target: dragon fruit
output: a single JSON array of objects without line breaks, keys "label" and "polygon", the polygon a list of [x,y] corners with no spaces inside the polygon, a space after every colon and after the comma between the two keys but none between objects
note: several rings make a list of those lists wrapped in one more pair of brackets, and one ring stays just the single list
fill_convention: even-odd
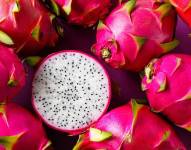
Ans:
[{"label": "dragon fruit", "polygon": [[21,90],[25,83],[25,72],[23,67],[22,64],[17,56],[13,51],[11,48],[4,47],[3,45],[0,45],[0,92],[0,103],[4,102],[11,99],[18,94],[19,91]]},{"label": "dragon fruit", "polygon": [[[53,10],[57,15],[60,15],[63,11],[66,16],[69,23],[74,24],[81,25],[85,27],[89,27],[95,24],[99,19],[103,19],[109,11],[111,4],[110,0],[48,0],[49,2],[46,3],[50,3]],[[60,7],[61,9],[59,9]],[[61,10],[61,12],[59,11]]]},{"label": "dragon fruit", "polygon": [[142,81],[142,86],[143,90],[146,90],[147,95],[150,105],[155,112],[161,112],[166,115],[169,119],[177,125],[181,127],[186,129],[191,132],[191,100],[190,102],[191,96],[191,79],[189,75],[191,68],[191,56],[183,54],[170,54],[166,55],[159,59],[155,59],[149,63],[149,64],[145,69],[145,75]]},{"label": "dragon fruit", "polygon": [[76,145],[73,150],[93,150],[98,149],[119,150],[139,150],[144,148],[146,150],[173,150],[177,149],[181,150],[185,150],[184,146],[176,135],[172,128],[164,121],[149,110],[149,107],[143,105],[137,104],[135,100],[132,100],[131,102],[125,105],[119,107],[113,110],[105,115],[85,133],[81,135]]},{"label": "dragon fruit", "polygon": [[50,14],[38,0],[0,0],[0,43],[2,43],[6,45],[15,49],[15,52],[19,52],[25,55],[31,55],[35,54],[41,50],[46,46],[53,46],[55,43],[58,37],[56,31],[53,26],[52,23],[54,16]]},{"label": "dragon fruit", "polygon": [[45,150],[50,144],[49,140],[47,138],[42,126],[42,124],[40,120],[36,118],[30,113],[26,110],[20,106],[14,103],[8,103],[5,105],[0,104],[0,150]]},{"label": "dragon fruit", "polygon": [[178,13],[187,24],[191,27],[191,1],[189,0],[169,0],[173,6],[174,5],[176,8]]},{"label": "dragon fruit", "polygon": [[174,32],[176,21],[176,13],[173,7],[168,3],[158,3],[151,0],[147,1],[139,0],[130,0],[130,1],[123,3],[113,10],[108,17],[104,20],[99,22],[97,29],[97,42],[92,46],[92,50],[96,55],[105,60],[105,62],[115,68],[122,68],[127,69],[133,71],[141,71],[144,67],[151,59],[169,51],[177,46],[178,42],[177,40],[173,39]]},{"label": "dragon fruit", "polygon": [[104,114],[108,107],[110,100],[111,94],[111,90],[110,81],[108,76],[105,70],[95,59],[88,55],[79,51],[69,50],[71,51],[63,51],[51,54],[43,60],[41,64],[37,70],[34,76],[32,87],[32,94],[33,104],[34,108],[39,115],[42,119],[46,123],[50,126],[58,130],[74,135],[84,131],[92,124],[100,118]]}]

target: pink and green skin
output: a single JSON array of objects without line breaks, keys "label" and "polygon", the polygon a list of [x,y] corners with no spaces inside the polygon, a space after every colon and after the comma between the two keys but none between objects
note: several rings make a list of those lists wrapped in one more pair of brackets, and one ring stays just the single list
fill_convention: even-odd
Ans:
[{"label": "pink and green skin", "polygon": [[[89,27],[95,24],[99,19],[103,19],[109,11],[111,4],[110,0],[51,0],[52,5],[52,9],[53,7],[55,13],[58,15],[60,14],[60,10],[65,13],[67,17],[68,22],[72,24],[80,25],[85,27]],[[59,10],[59,7],[60,8],[62,9]]]},{"label": "pink and green skin", "polygon": [[137,72],[143,69],[146,64],[153,58],[157,57],[169,51],[177,46],[178,41],[173,38],[176,21],[176,13],[173,7],[168,3],[158,3],[152,0],[147,1],[141,0],[131,0],[121,4],[113,10],[110,14],[106,19],[99,22],[97,29],[97,42],[92,46],[92,50],[96,55],[102,59],[111,66],[115,68],[122,68]]},{"label": "pink and green skin", "polygon": [[162,57],[158,59],[154,59],[145,69],[145,75],[142,81],[142,89],[146,91],[147,97],[151,107],[155,112],[160,112],[167,116],[170,120],[178,126],[183,128],[191,132],[191,79],[190,75],[191,67],[191,56],[183,54],[170,54]]},{"label": "pink and green skin", "polygon": [[185,22],[191,27],[191,1],[189,0],[165,0],[168,1],[175,7],[176,7],[176,9],[178,13]]},{"label": "pink and green skin", "polygon": [[25,84],[25,80],[26,76],[25,75],[25,71],[21,62],[17,56],[14,52],[13,49],[5,47],[2,45],[0,45],[0,92],[0,103],[3,103],[10,100],[19,93],[19,92],[23,87]]},{"label": "pink and green skin", "polygon": [[58,36],[52,24],[52,20],[54,19],[54,16],[49,13],[39,1],[40,0],[0,0],[0,43],[13,48],[15,49],[15,52],[19,53],[26,55],[32,55],[37,53],[47,46],[54,46],[56,41],[57,41]]},{"label": "pink and green skin", "polygon": [[29,112],[20,106],[14,103],[9,103],[6,105],[0,105],[0,150],[46,150],[50,145],[51,144],[49,140],[48,140],[44,131],[40,120],[36,118]]},{"label": "pink and green skin", "polygon": [[127,104],[112,110],[104,116],[94,125],[89,129],[89,131],[81,135],[80,136],[78,141],[76,145],[72,150],[93,150],[97,149],[104,150],[108,149],[109,150],[138,150],[142,149],[153,150],[173,150],[177,149],[182,150],[186,149],[170,126],[164,121],[156,115],[150,111],[149,107],[143,105],[137,104],[134,99]]}]

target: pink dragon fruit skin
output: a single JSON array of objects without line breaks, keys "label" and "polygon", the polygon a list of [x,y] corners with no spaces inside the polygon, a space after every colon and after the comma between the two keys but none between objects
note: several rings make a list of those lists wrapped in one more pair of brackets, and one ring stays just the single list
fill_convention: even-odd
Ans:
[{"label": "pink dragon fruit skin", "polygon": [[174,30],[176,22],[176,14],[174,8],[167,3],[157,3],[151,0],[146,2],[142,0],[131,0],[124,3],[113,10],[110,14],[104,21],[100,21],[97,30],[97,42],[92,47],[92,51],[98,56],[106,61],[110,65],[115,68],[121,68],[128,69],[132,71],[138,71],[142,70],[147,63],[153,58],[158,56],[172,49],[177,46],[177,41],[173,39]]},{"label": "pink dragon fruit skin", "polygon": [[54,45],[57,40],[58,36],[54,28],[53,29],[52,21],[55,17],[49,13],[44,7],[39,0],[11,0],[7,1],[3,0],[0,0],[1,5],[0,6],[0,35],[1,39],[0,42],[10,47],[14,48],[16,52],[21,52],[19,53],[27,55],[31,55],[35,54],[41,50],[46,46],[54,46]]},{"label": "pink dragon fruit skin", "polygon": [[138,104],[133,100],[127,104],[117,108],[108,113],[100,120],[93,126],[89,130],[89,131],[80,136],[79,140],[73,150],[86,150],[103,149],[116,150],[120,149],[121,150],[138,150],[142,149],[153,150],[173,150],[177,149],[184,150],[185,148],[170,126],[167,123],[157,116],[150,112],[149,108],[146,106]]},{"label": "pink dragon fruit skin", "polygon": [[0,102],[4,102],[11,99],[18,94],[18,93],[22,88],[25,84],[25,72],[21,62],[11,48],[3,47],[5,46],[0,45],[0,83]]},{"label": "pink dragon fruit skin", "polygon": [[0,150],[10,149],[13,150],[45,150],[50,144],[49,140],[47,138],[42,126],[41,121],[36,118],[30,113],[20,106],[14,103],[8,103],[5,105],[0,105]]},{"label": "pink dragon fruit skin", "polygon": [[177,125],[181,127],[186,129],[191,132],[191,100],[190,102],[191,96],[191,80],[190,76],[191,65],[190,67],[191,61],[191,56],[183,54],[169,54],[157,60],[153,60],[145,69],[145,76],[142,81],[142,86],[143,90],[146,90],[147,95],[150,105],[153,109],[155,111],[164,113],[169,119]]},{"label": "pink dragon fruit skin", "polygon": [[[55,0],[54,7],[56,3],[67,16],[68,23],[80,25],[85,27],[89,27],[95,24],[99,19],[103,19],[109,11],[111,4],[110,0]],[[57,9],[56,11],[58,11]]]},{"label": "pink dragon fruit skin", "polygon": [[175,6],[178,13],[185,22],[191,27],[191,1],[189,0],[169,0],[173,6]]}]

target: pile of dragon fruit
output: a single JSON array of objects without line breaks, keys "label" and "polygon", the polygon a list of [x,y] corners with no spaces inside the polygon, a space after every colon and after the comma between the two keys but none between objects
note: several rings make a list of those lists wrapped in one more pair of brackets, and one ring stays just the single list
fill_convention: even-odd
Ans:
[{"label": "pile of dragon fruit", "polygon": [[191,150],[191,23],[191,0],[40,0],[0,0],[0,150]]}]

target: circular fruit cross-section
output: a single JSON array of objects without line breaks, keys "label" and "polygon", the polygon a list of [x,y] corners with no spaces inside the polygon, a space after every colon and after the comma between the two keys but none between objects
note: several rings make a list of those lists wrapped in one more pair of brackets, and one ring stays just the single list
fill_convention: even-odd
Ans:
[{"label": "circular fruit cross-section", "polygon": [[85,129],[100,118],[104,113],[107,109],[110,101],[111,90],[110,89],[110,81],[107,73],[100,63],[90,56],[81,52],[77,51],[62,51],[50,55],[46,58],[44,60],[36,71],[33,81],[32,95],[33,99],[33,105],[35,109],[42,119],[50,126],[62,131],[68,132],[72,132]]}]

